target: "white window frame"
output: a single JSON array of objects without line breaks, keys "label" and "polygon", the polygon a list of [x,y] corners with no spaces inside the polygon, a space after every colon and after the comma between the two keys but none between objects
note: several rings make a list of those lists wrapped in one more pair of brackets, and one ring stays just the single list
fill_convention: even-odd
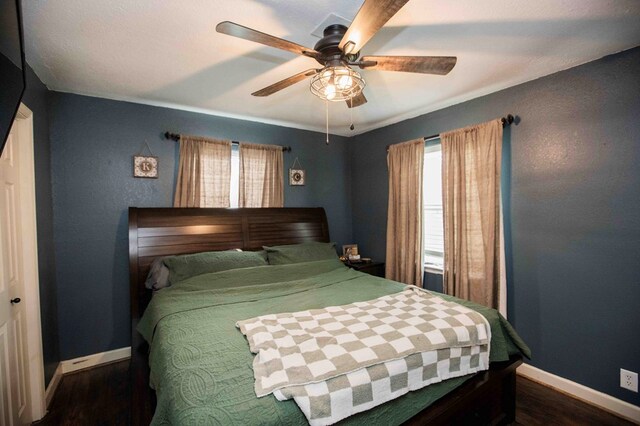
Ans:
[{"label": "white window frame", "polygon": [[[431,203],[427,203],[427,197],[423,195],[423,240],[423,258],[425,271],[438,274],[442,274],[444,269],[444,240],[443,207],[442,198],[441,196],[438,204]],[[437,142],[431,141],[425,142],[425,147],[424,154],[425,158],[424,167],[426,167],[428,160],[433,158],[434,153],[439,153],[439,166],[438,174],[441,178],[441,156],[442,148],[439,138]],[[427,232],[428,224],[427,217],[432,216],[439,213],[441,220],[441,232],[437,232],[429,234]],[[426,168],[423,172],[423,194],[429,189],[429,182],[430,180]],[[427,241],[433,241],[438,240],[442,242],[441,250],[433,250],[433,247],[427,248]],[[439,179],[440,186],[442,189],[441,179]],[[433,174],[431,174],[430,178],[433,178]],[[432,261],[437,258],[437,261]]]},{"label": "white window frame", "polygon": [[231,165],[230,188],[230,208],[238,208],[239,204],[239,185],[240,173],[239,166],[240,168],[239,146],[236,144],[232,144],[231,155]]}]

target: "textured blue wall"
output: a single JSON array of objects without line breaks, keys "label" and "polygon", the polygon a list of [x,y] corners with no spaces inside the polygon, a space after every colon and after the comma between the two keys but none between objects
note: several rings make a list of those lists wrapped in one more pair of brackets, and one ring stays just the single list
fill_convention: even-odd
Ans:
[{"label": "textured blue wall", "polygon": [[[285,154],[285,169],[289,168],[297,155],[307,173],[307,186],[291,187],[285,183],[285,206],[290,207],[324,207],[327,213],[332,239],[340,244],[351,242],[351,216],[348,172],[346,138],[333,136],[330,146],[325,145],[323,134],[207,115],[76,95],[51,92],[51,122],[55,247],[56,251],[61,359],[66,359],[130,345],[127,210],[128,206],[147,207],[172,206],[178,145],[161,137],[165,130],[184,133],[260,143],[290,145],[294,151]],[[142,150],[145,140],[159,159],[159,179],[137,179],[132,177],[132,156]]]},{"label": "textured blue wall", "polygon": [[[532,365],[640,406],[640,395],[619,388],[619,368],[640,372],[640,92],[640,47],[631,50],[435,112],[357,136],[350,145],[353,192],[353,236],[365,254],[380,259],[384,258],[388,186],[385,145],[462,127],[512,113],[517,114],[522,121],[505,131],[505,212],[507,223],[509,318],[533,351]],[[357,188],[377,188],[373,192]]]},{"label": "textured blue wall", "polygon": [[27,86],[22,102],[33,112],[35,178],[36,184],[36,207],[39,281],[43,352],[45,373],[45,383],[48,384],[55,371],[60,360],[57,309],[57,297],[56,292],[52,200],[48,102],[49,92],[28,65],[26,70],[27,80]]}]

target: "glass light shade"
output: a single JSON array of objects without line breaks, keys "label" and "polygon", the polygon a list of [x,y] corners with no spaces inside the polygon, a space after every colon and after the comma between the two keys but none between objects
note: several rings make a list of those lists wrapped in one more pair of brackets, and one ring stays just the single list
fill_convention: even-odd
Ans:
[{"label": "glass light shade", "polygon": [[332,84],[328,84],[324,89],[324,93],[323,93],[326,98],[326,99],[331,100],[336,97],[336,87]]},{"label": "glass light shade", "polygon": [[337,102],[351,99],[359,94],[365,86],[365,82],[359,73],[346,66],[329,66],[317,74],[312,78],[310,88],[312,93],[322,99]]},{"label": "glass light shade", "polygon": [[336,84],[339,89],[344,90],[350,89],[353,84],[353,80],[350,76],[346,75],[341,75],[343,76],[339,76],[336,80]]}]

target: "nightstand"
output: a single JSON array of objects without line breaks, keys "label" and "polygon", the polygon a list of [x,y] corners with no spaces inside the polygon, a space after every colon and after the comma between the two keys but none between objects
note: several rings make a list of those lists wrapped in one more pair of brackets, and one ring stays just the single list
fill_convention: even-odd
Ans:
[{"label": "nightstand", "polygon": [[373,261],[369,262],[351,263],[345,262],[345,265],[357,271],[365,273],[383,278],[385,277],[385,263],[383,262]]}]

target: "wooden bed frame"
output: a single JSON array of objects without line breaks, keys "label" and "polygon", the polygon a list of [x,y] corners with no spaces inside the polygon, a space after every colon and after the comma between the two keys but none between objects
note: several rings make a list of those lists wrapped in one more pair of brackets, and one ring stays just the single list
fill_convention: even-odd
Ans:
[{"label": "wooden bed frame", "polygon": [[[261,250],[263,245],[293,244],[310,241],[329,242],[329,234],[326,216],[323,208],[250,208],[228,209],[190,208],[140,208],[130,207],[129,212],[129,258],[132,338],[131,353],[131,425],[149,425],[155,409],[155,393],[149,386],[148,345],[136,330],[139,321],[151,298],[151,291],[146,289],[144,284],[152,262],[158,257],[199,252],[240,248],[244,250]],[[480,373],[409,420],[407,425],[432,424],[509,424],[515,420],[515,369],[522,361],[520,357],[514,357],[507,362],[492,364],[490,370]]]}]

